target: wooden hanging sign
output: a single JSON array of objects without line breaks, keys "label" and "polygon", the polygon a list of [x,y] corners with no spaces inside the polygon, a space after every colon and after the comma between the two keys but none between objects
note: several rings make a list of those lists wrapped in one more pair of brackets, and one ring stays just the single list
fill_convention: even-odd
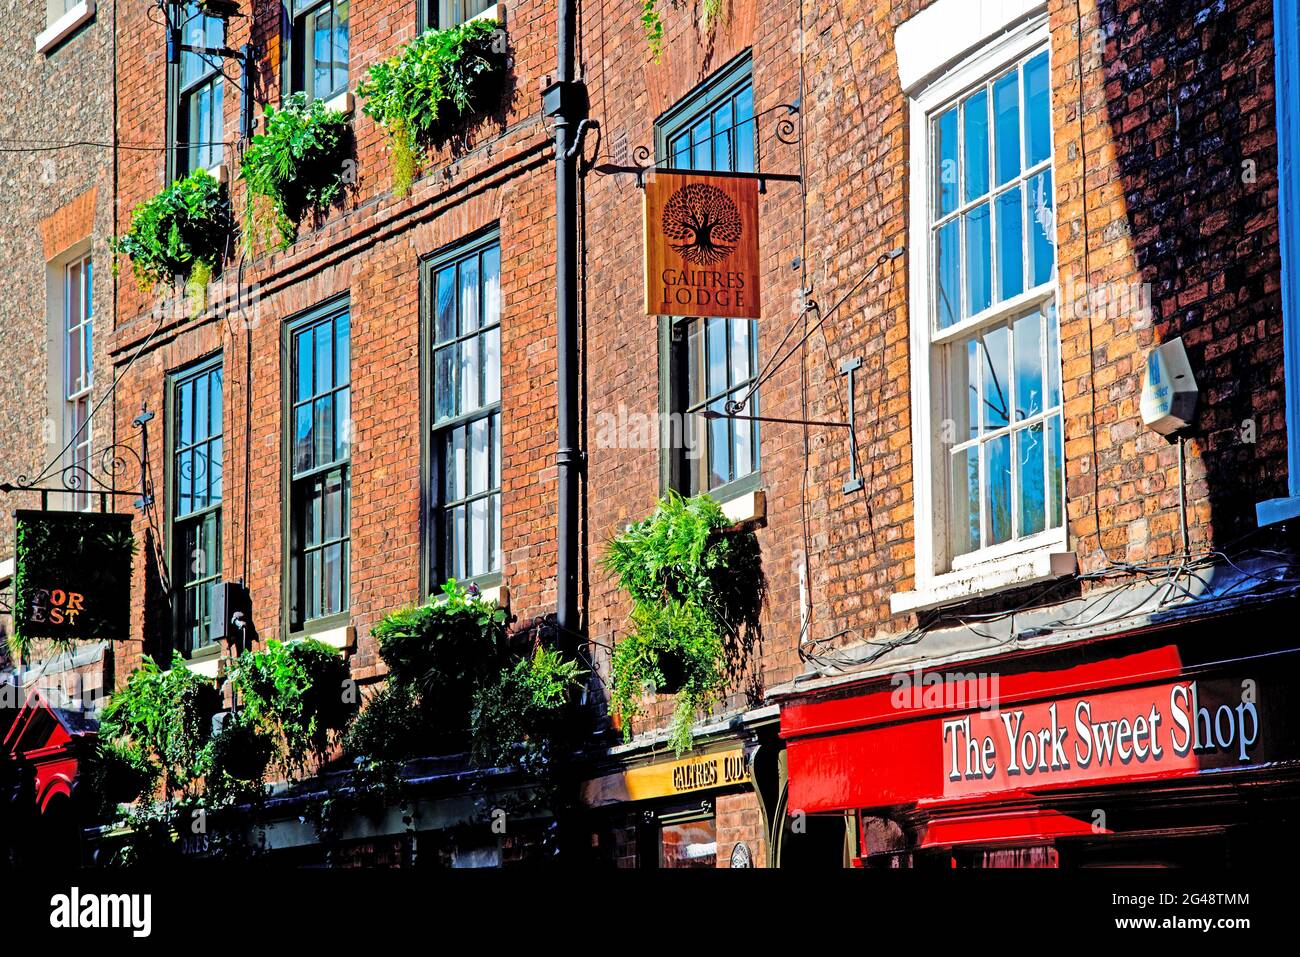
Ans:
[{"label": "wooden hanging sign", "polygon": [[657,171],[646,182],[644,192],[644,236],[647,315],[710,316],[738,318],[760,318],[757,196],[758,180],[749,178]]}]

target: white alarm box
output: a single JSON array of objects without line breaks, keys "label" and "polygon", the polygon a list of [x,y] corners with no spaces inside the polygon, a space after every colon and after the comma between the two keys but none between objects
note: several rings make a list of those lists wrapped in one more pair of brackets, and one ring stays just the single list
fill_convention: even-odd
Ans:
[{"label": "white alarm box", "polygon": [[1179,336],[1152,349],[1148,355],[1141,392],[1140,409],[1144,424],[1162,435],[1168,435],[1189,426],[1194,419],[1198,396],[1198,390],[1183,341]]}]

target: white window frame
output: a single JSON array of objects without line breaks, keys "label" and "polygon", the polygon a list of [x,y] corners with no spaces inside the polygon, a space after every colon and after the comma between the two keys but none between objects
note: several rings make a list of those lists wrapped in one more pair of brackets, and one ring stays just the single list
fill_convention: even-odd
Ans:
[{"label": "white window frame", "polygon": [[[46,442],[42,456],[42,466],[56,453],[61,451],[71,438],[71,427],[69,423],[69,385],[67,343],[67,313],[69,306],[68,273],[72,265],[92,259],[92,241],[86,238],[68,247],[46,263],[46,345],[47,367],[46,424],[42,432]],[[94,496],[90,495],[78,505],[75,493],[57,493],[64,509],[92,508]],[[57,466],[61,469],[73,464],[73,449],[67,449]],[[93,420],[82,437],[89,442],[93,436]],[[93,364],[90,382],[86,383],[79,395],[93,387]],[[88,455],[93,458],[93,443],[88,450]],[[94,349],[92,336],[91,354],[93,363]]]},{"label": "white window frame", "polygon": [[1257,522],[1263,526],[1300,517],[1300,268],[1295,257],[1300,257],[1300,106],[1296,103],[1300,94],[1300,11],[1293,0],[1274,0],[1275,71],[1279,193],[1278,197],[1282,308],[1284,321],[1285,411],[1288,440],[1288,496],[1257,503]]},{"label": "white window frame", "polygon": [[[64,443],[72,442],[67,454],[67,466],[74,466],[81,460],[88,471],[93,453],[92,435],[93,427],[90,416],[93,399],[94,370],[93,361],[93,260],[88,250],[84,255],[74,256],[62,264],[62,279],[63,283],[61,340],[63,420]],[[71,340],[74,329],[70,325],[69,311],[74,295],[81,299],[81,318],[74,328],[78,332],[83,368],[82,380],[78,388],[72,381],[71,366]],[[73,510],[89,511],[93,505],[90,493],[83,485],[83,491],[71,495]],[[75,407],[82,402],[86,405],[87,417],[83,432],[75,437]],[[74,266],[80,266],[80,288],[73,290],[71,273]],[[86,270],[89,265],[92,271],[89,283]],[[81,476],[82,481],[88,483],[88,476]],[[91,314],[86,316],[88,305]]]},{"label": "white window frame", "polygon": [[[946,468],[937,474],[936,428],[945,416],[942,347],[978,327],[990,327],[1043,298],[1042,287],[996,304],[973,319],[961,319],[944,330],[935,330],[932,300],[934,269],[931,252],[931,173],[930,119],[936,111],[1041,48],[1050,49],[1050,32],[1045,9],[1025,20],[1026,8],[1043,6],[1015,0],[960,0],[941,0],[899,28],[896,35],[900,70],[909,100],[910,186],[909,209],[911,397],[912,401],[915,553],[915,589],[890,596],[894,614],[931,608],[1070,573],[1078,566],[1068,551],[1068,516],[1058,528],[950,557],[947,542]],[[987,32],[980,34],[968,32],[975,24]],[[1054,291],[1060,321],[1059,285]],[[1052,159],[1053,189],[1058,188]]]},{"label": "white window frame", "polygon": [[[36,36],[37,53],[47,54],[92,18],[96,12],[96,0],[81,0],[71,6],[47,0],[46,7],[47,28]],[[62,13],[58,13],[59,7],[65,7]]]}]

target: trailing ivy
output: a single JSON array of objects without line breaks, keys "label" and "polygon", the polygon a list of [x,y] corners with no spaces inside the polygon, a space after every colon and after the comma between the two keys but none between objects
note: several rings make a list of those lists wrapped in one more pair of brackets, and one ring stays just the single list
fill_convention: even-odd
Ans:
[{"label": "trailing ivy", "polygon": [[277,231],[281,249],[294,242],[300,221],[307,211],[325,211],[339,199],[346,185],[345,155],[349,147],[349,120],[344,112],[328,109],[319,98],[308,105],[305,92],[291,94],[280,110],[267,106],[265,131],[254,135],[240,164],[240,175],[248,187],[248,210],[244,241],[251,249],[254,239],[268,240],[271,225]]},{"label": "trailing ivy", "polygon": [[285,643],[271,639],[263,651],[242,653],[230,677],[239,702],[239,719],[275,743],[275,758],[280,770],[290,777],[305,771],[312,760],[324,761],[332,744],[337,741],[356,710],[357,695],[346,661],[336,650],[315,640]]},{"label": "trailing ivy", "polygon": [[169,282],[178,277],[184,278],[195,312],[200,311],[206,299],[206,288],[224,253],[233,225],[225,188],[206,170],[198,169],[134,208],[129,231],[112,242],[114,253],[130,258],[134,274],[141,288],[150,292],[158,282]]},{"label": "trailing ivy", "polygon": [[427,30],[386,60],[374,64],[355,92],[365,99],[364,112],[387,129],[393,154],[394,193],[405,196],[419,170],[419,151],[447,140],[459,119],[483,109],[500,93],[507,67],[507,49],[497,21],[478,19],[441,30]]},{"label": "trailing ivy", "polygon": [[669,492],[649,518],[634,524],[610,542],[602,563],[632,599],[631,632],[614,648],[611,705],[624,720],[624,736],[631,738],[631,719],[640,713],[644,686],[678,696],[669,742],[680,756],[693,746],[692,727],[697,710],[709,713],[721,696],[732,673],[738,669],[757,631],[766,589],[757,540],[752,532],[733,530],[720,505],[706,494],[687,499]]}]

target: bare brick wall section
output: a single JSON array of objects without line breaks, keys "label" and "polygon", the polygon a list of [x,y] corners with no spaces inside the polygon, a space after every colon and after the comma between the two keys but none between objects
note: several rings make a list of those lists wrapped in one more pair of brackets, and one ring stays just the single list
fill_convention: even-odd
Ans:
[{"label": "bare brick wall section", "polygon": [[[1229,541],[1253,525],[1253,502],[1285,491],[1270,0],[1233,0],[1200,4],[1050,0],[1059,277],[1065,291],[1085,281],[1154,284],[1154,324],[1072,314],[1061,293],[1069,532],[1084,571],[1114,560],[1162,559],[1179,547],[1175,450],[1139,425],[1137,399],[1143,358],[1151,344],[1182,334],[1202,387],[1201,413],[1188,446],[1192,546]],[[144,354],[124,375],[116,404],[119,433],[144,403],[161,409],[165,374],[220,349],[226,364],[225,568],[251,581],[257,624],[264,636],[281,633],[280,324],[337,292],[350,292],[353,314],[353,620],[362,636],[355,665],[363,678],[379,673],[369,627],[393,606],[420,599],[420,451],[417,259],[498,220],[502,231],[505,581],[523,620],[554,610],[554,201],[548,129],[537,96],[554,63],[554,4],[507,3],[515,82],[507,106],[473,130],[466,154],[436,156],[408,199],[393,198],[384,133],[357,113],[359,184],[340,209],[306,228],[294,247],[235,260],[259,295],[257,316],[155,317],[152,300],[123,282],[113,352],[119,371],[146,340]],[[751,50],[757,110],[771,110],[802,96],[803,152],[774,138],[775,110],[762,119],[762,168],[805,173],[804,187],[772,182],[760,200],[764,280],[760,362],[771,358],[794,315],[790,303],[805,277],[823,309],[840,299],[883,252],[908,243],[908,117],[894,50],[894,30],[927,3],[860,0],[805,8],[802,42],[794,0],[730,0],[719,23],[705,28],[697,4],[662,4],[668,48],[655,64],[633,6],[583,5],[580,59],[600,137],[586,146],[599,159],[630,163],[635,147],[653,144],[653,120],[739,53]],[[880,268],[762,390],[764,415],[835,420],[845,414],[838,361],[860,355],[857,446],[866,489],[844,497],[850,445],[837,431],[771,425],[762,433],[767,522],[759,534],[771,591],[755,685],[733,692],[726,709],[741,709],[800,671],[801,601],[808,603],[807,638],[856,641],[911,629],[915,616],[890,616],[889,595],[915,584],[907,258]],[[607,674],[607,647],[624,634],[627,604],[597,565],[607,538],[652,509],[659,494],[657,450],[597,446],[597,414],[658,411],[655,320],[642,312],[641,196],[628,177],[588,176],[584,209],[587,619],[602,673]],[[119,31],[137,38],[118,57],[122,139],[160,141],[164,125],[163,38],[138,4],[120,13]],[[415,32],[415,3],[354,0],[351,81]],[[119,158],[122,215],[164,182],[160,155],[124,151]],[[260,56],[258,100],[278,99],[275,5],[258,1],[250,28]],[[168,496],[159,487],[158,504],[139,530],[161,529]],[[162,476],[162,428],[154,427],[153,475]],[[667,720],[673,702],[661,701],[639,730]],[[137,630],[145,621],[143,577],[135,589]],[[226,129],[235,130],[237,97],[228,89]],[[1258,442],[1239,441],[1241,422],[1256,422]],[[229,41],[244,42],[251,21],[237,19]],[[250,388],[252,421],[242,419]]]},{"label": "bare brick wall section", "polygon": [[[103,0],[94,18],[45,54],[36,49],[36,36],[46,28],[45,4],[13,4],[0,16],[0,86],[7,95],[0,121],[0,260],[5,264],[0,289],[0,483],[36,479],[62,448],[62,423],[55,420],[50,398],[62,380],[58,365],[51,367],[47,307],[61,320],[61,298],[47,299],[47,272],[84,243],[93,258],[94,281],[96,399],[105,394],[111,379],[105,351],[114,290],[106,237],[112,236],[112,139],[111,74],[114,2]],[[30,493],[0,494],[0,563],[13,558],[14,509],[40,507],[39,497]],[[111,402],[92,421],[92,449],[102,449],[112,442]],[[44,484],[60,485],[58,468]],[[65,507],[61,496],[52,497],[51,507]],[[7,651],[0,642],[0,662],[7,661]],[[6,631],[9,622],[0,615],[0,632]]]}]

